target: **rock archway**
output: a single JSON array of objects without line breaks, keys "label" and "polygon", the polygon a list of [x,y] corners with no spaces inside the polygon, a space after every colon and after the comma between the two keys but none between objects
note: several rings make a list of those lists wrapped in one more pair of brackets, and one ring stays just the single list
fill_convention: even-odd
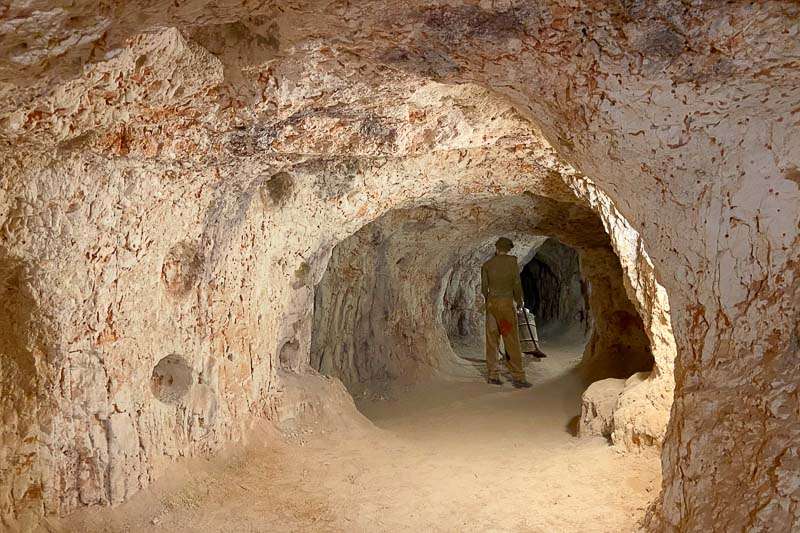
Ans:
[{"label": "rock archway", "polygon": [[369,385],[385,386],[390,380],[414,381],[437,372],[446,372],[455,359],[450,337],[480,339],[483,335],[482,299],[479,295],[480,264],[492,253],[494,241],[501,235],[513,236],[522,265],[537,253],[554,253],[542,233],[552,231],[579,250],[584,273],[591,288],[594,323],[582,370],[588,382],[609,377],[627,377],[638,371],[650,372],[654,363],[641,319],[625,293],[623,273],[598,216],[574,197],[575,204],[529,194],[519,196],[491,197],[467,203],[440,203],[388,212],[337,245],[321,282],[317,285],[310,365],[324,374],[339,377],[354,393]]}]

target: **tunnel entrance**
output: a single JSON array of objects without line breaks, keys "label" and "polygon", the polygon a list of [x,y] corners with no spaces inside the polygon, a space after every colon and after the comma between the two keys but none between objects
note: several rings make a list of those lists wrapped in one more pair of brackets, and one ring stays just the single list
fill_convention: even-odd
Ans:
[{"label": "tunnel entrance", "polygon": [[588,337],[591,328],[588,301],[588,287],[586,281],[581,278],[579,257],[576,251],[554,239],[547,239],[535,252],[532,258],[522,266],[520,274],[526,308],[535,316],[538,333],[542,338],[565,330],[573,329],[582,336]]},{"label": "tunnel entrance", "polygon": [[[339,378],[355,397],[370,391],[383,391],[395,384],[419,383],[437,376],[465,377],[464,360],[472,362],[476,373],[484,360],[484,308],[480,288],[481,264],[494,254],[494,242],[501,234],[513,238],[527,307],[535,316],[541,340],[567,339],[584,386],[604,378],[624,378],[653,369],[653,358],[643,323],[625,292],[622,268],[597,217],[590,211],[569,211],[581,223],[560,223],[553,214],[546,224],[531,215],[532,199],[512,196],[469,205],[420,207],[390,211],[335,246],[324,276],[316,287],[310,365],[320,373]],[[477,227],[473,221],[476,210],[487,212]],[[545,236],[544,230],[560,231],[559,238]],[[579,227],[573,235],[563,229]]]},{"label": "tunnel entrance", "polygon": [[[405,451],[397,461],[423,466],[390,475],[413,479],[412,486],[430,487],[430,498],[458,499],[457,491],[485,484],[500,487],[504,503],[530,491],[547,490],[567,498],[588,478],[610,480],[621,474],[603,439],[581,439],[580,449],[575,446],[581,425],[582,401],[590,384],[613,382],[592,400],[586,425],[596,435],[610,437],[613,427],[613,403],[634,373],[653,369],[653,359],[643,325],[625,291],[622,267],[602,227],[591,214],[521,197],[508,197],[459,205],[424,206],[388,212],[336,245],[315,292],[310,365],[320,373],[342,379],[360,411],[375,425],[419,446]],[[485,309],[481,290],[481,265],[495,253],[495,242],[501,235],[513,239],[526,305],[538,319],[539,340],[547,358],[523,357],[523,366],[532,387],[523,391],[513,388],[510,373],[501,371],[501,385],[488,384],[484,350]],[[656,456],[646,460],[632,455],[630,469],[638,469],[642,487],[658,484],[660,468]],[[452,478],[459,488],[445,487],[430,480],[442,477]],[[533,208],[543,204],[550,209],[544,222]],[[585,502],[598,501],[597,494],[584,493]],[[537,470],[537,476],[523,475],[527,468]],[[482,213],[477,224],[474,213]]]},{"label": "tunnel entrance", "polygon": [[[520,335],[524,340],[533,337],[542,342],[561,336],[570,336],[575,343],[585,343],[591,332],[591,315],[589,311],[587,282],[581,277],[579,255],[577,251],[553,238],[540,236],[522,238],[512,254],[517,256],[520,269],[520,276],[530,329],[525,323],[520,322]],[[479,275],[481,261],[487,260],[493,254],[491,245],[478,251],[476,259],[465,261],[465,267],[454,269],[447,281],[444,296],[443,322],[456,352],[480,353],[484,342],[484,314]],[[534,342],[523,342],[523,350],[532,350]]]},{"label": "tunnel entrance", "polygon": [[[525,304],[533,332],[520,323],[520,338],[536,337],[540,347],[549,344],[551,349],[559,350],[563,347],[582,356],[577,370],[586,385],[605,378],[625,379],[639,372],[649,372],[653,369],[654,360],[643,323],[625,293],[621,268],[615,254],[606,246],[580,252],[554,238],[541,236],[518,237],[518,244],[512,252],[518,259]],[[493,254],[493,244],[487,243],[455,263],[445,282],[442,321],[453,349],[460,357],[477,363],[484,360],[484,307],[480,289],[480,265]],[[533,343],[523,343],[523,350],[533,348]],[[586,277],[591,275],[594,285]]]}]

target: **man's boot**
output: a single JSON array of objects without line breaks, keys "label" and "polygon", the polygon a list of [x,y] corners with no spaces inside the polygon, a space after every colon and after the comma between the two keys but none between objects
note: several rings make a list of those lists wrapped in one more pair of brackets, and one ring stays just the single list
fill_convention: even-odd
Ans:
[{"label": "man's boot", "polygon": [[490,378],[487,380],[489,384],[496,385],[502,385],[502,381],[498,378],[494,377],[495,378]]},{"label": "man's boot", "polygon": [[529,381],[522,379],[524,380],[513,380],[512,383],[513,387],[519,389],[524,388],[528,388],[532,387],[532,384],[528,382]]}]

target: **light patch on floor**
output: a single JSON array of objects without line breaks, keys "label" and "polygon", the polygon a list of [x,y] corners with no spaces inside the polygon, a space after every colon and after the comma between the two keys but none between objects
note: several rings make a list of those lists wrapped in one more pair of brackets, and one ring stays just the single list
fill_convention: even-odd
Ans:
[{"label": "light patch on floor", "polygon": [[660,487],[660,462],[656,451],[624,455],[616,452],[602,439],[579,439],[573,436],[582,387],[574,368],[580,356],[580,344],[571,338],[543,344],[548,359],[528,362],[527,371],[534,388],[516,391],[508,383],[501,387],[485,385],[480,374],[479,349],[461,351],[465,358],[462,376],[389,392],[388,399],[359,402],[359,408],[378,427],[357,435],[313,430],[290,442],[264,429],[259,438],[263,442],[231,456],[182,464],[169,476],[122,506],[76,514],[68,520],[49,523],[54,531],[390,531],[480,532],[495,531],[532,532],[620,532],[637,530],[637,523]]}]

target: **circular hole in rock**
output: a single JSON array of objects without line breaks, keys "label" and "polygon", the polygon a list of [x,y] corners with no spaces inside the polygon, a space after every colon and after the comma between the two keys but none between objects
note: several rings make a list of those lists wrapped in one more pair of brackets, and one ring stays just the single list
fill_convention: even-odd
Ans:
[{"label": "circular hole in rock", "polygon": [[282,369],[290,370],[298,368],[300,364],[300,346],[298,340],[294,339],[294,340],[284,343],[279,352],[279,359]]},{"label": "circular hole in rock", "polygon": [[260,189],[260,193],[263,204],[267,207],[276,206],[281,206],[285,204],[291,195],[294,187],[294,181],[291,175],[286,172],[279,172],[268,179]]},{"label": "circular hole in rock", "polygon": [[151,389],[155,397],[161,401],[168,404],[177,404],[187,395],[193,383],[193,371],[191,367],[185,359],[179,355],[173,354],[163,358],[155,365],[151,379]]},{"label": "circular hole in rock", "polygon": [[195,246],[192,242],[183,241],[174,245],[167,254],[162,267],[162,279],[168,293],[175,296],[179,296],[187,293],[193,286],[198,276],[200,268],[200,260]]}]

